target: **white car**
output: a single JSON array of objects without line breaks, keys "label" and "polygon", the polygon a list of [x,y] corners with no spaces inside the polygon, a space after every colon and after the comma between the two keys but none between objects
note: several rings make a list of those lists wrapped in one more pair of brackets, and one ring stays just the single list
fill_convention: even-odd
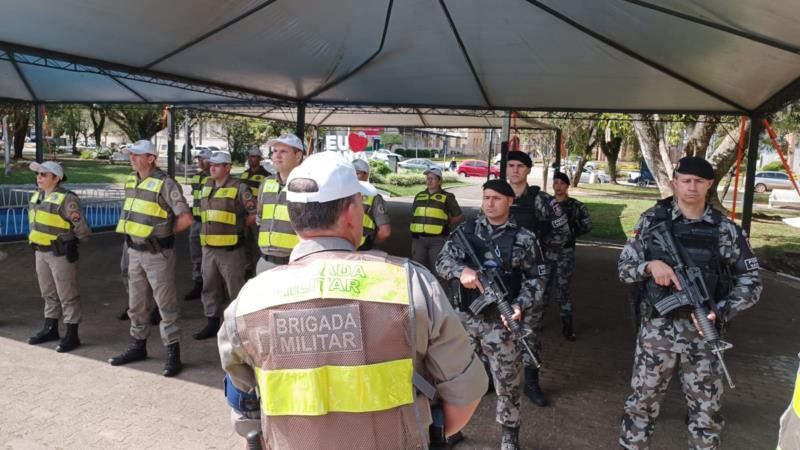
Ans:
[{"label": "white car", "polygon": [[388,161],[390,156],[396,157],[398,161],[402,161],[403,157],[400,155],[389,151],[385,149],[380,149],[373,152],[371,156],[371,159],[379,160],[384,161]]}]

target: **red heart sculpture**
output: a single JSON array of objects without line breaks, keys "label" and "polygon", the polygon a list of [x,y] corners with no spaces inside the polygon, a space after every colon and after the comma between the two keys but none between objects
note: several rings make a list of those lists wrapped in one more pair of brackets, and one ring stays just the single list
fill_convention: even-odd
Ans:
[{"label": "red heart sculpture", "polygon": [[367,137],[362,133],[350,133],[348,136],[348,144],[351,151],[355,152],[359,152],[364,151],[367,146],[369,142]]}]

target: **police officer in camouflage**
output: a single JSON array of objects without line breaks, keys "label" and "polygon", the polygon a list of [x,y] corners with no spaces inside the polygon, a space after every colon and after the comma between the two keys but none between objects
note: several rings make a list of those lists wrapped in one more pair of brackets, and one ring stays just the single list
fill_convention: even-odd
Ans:
[{"label": "police officer in camouflage", "polygon": [[[477,352],[485,356],[488,361],[497,398],[496,421],[503,426],[502,450],[519,450],[518,433],[521,422],[520,411],[522,375],[522,346],[508,328],[495,305],[488,306],[479,314],[473,314],[468,306],[480,295],[482,288],[475,270],[468,266],[465,250],[452,241],[448,239],[435,264],[439,275],[447,280],[458,279],[461,284],[459,314]],[[535,235],[530,231],[519,226],[509,212],[515,195],[510,185],[504,180],[490,180],[483,185],[482,213],[475,219],[460,225],[477,255],[488,261],[492,260],[500,269],[503,281],[509,291],[508,301],[514,310],[514,319],[519,320],[531,310],[540,308],[544,287],[539,276],[545,271],[545,263]]]},{"label": "police officer in camouflage", "polygon": [[566,340],[572,341],[576,339],[573,327],[573,307],[570,289],[570,285],[575,263],[575,245],[577,237],[591,231],[592,227],[592,221],[586,206],[581,202],[569,196],[568,191],[570,184],[569,176],[560,172],[554,175],[553,184],[554,196],[567,218],[570,231],[570,237],[560,251],[555,267],[548,286],[554,285],[555,295],[560,307],[560,314],[563,326],[562,333]]},{"label": "police officer in camouflage", "polygon": [[[543,286],[547,286],[550,274],[553,272],[561,250],[569,238],[570,233],[567,219],[555,198],[541,190],[539,186],[528,186],[527,179],[533,166],[530,156],[520,151],[508,152],[506,167],[507,178],[516,195],[510,212],[519,226],[534,232],[541,246],[548,267],[547,274],[543,276]],[[534,404],[545,407],[548,403],[539,385],[539,371],[525,352],[523,356],[525,365],[525,379],[524,392]],[[541,302],[524,317],[525,323],[533,332],[528,338],[529,345],[537,353],[541,351],[540,335],[545,303]]]},{"label": "police officer in camouflage", "polygon": [[661,401],[673,376],[677,372],[687,404],[688,444],[689,449],[715,449],[721,447],[720,436],[725,421],[720,413],[723,384],[719,363],[700,333],[700,329],[691,309],[680,307],[661,317],[653,305],[673,292],[682,289],[672,267],[677,263],[654,242],[653,227],[666,228],[673,236],[686,264],[700,269],[713,302],[708,319],[721,329],[738,313],[754,305],[758,300],[762,289],[757,260],[750,247],[746,233],[707,202],[707,194],[713,183],[714,173],[710,164],[701,157],[683,157],[678,163],[672,183],[674,196],[662,200],[643,213],[620,256],[618,270],[621,282],[640,284],[640,320],[631,385],[633,392],[625,402],[619,444],[626,449],[646,449],[659,413]]}]

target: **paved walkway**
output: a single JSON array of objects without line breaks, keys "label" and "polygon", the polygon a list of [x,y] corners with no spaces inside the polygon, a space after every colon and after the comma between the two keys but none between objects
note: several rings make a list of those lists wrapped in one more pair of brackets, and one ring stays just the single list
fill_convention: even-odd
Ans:
[{"label": "paved walkway", "polygon": [[[160,376],[165,351],[155,333],[148,342],[149,360],[122,367],[111,367],[105,360],[123,349],[129,340],[127,323],[112,318],[127,302],[118,274],[121,237],[110,232],[94,236],[81,250],[80,280],[85,319],[80,330],[83,346],[67,355],[54,352],[55,342],[33,347],[23,341],[41,325],[42,302],[35,281],[32,251],[23,244],[0,245],[0,375],[0,449],[168,449],[242,448],[242,442],[229,431],[228,411],[221,389],[222,374],[214,341],[195,342],[189,335],[204,325],[199,301],[180,301],[185,371],[175,380]],[[615,269],[619,248],[579,245],[575,285],[577,343],[568,343],[561,338],[556,308],[549,308],[545,324],[542,383],[553,405],[542,409],[525,402],[523,409],[522,445],[527,449],[615,449],[621,407],[628,390],[633,351],[633,337],[627,313],[624,288],[616,281]],[[800,342],[799,284],[765,274],[766,288],[761,303],[735,320],[728,337],[736,346],[727,354],[729,366],[739,388],[724,395],[724,410],[728,423],[724,436],[725,449],[774,449],[778,418],[789,402]],[[685,409],[678,387],[670,387],[652,449],[685,448]],[[494,422],[494,395],[487,395],[465,433],[468,438],[458,449],[498,448],[500,429]],[[400,255],[408,253],[407,202],[391,200],[388,204],[395,232],[386,249]],[[181,296],[191,285],[185,233],[179,240],[178,291]]]}]

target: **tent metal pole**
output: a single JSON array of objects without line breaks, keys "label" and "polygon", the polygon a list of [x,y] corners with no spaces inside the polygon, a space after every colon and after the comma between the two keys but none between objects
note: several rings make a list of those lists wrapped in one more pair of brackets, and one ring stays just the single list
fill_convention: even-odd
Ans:
[{"label": "tent metal pole", "polygon": [[43,162],[44,152],[43,119],[44,121],[44,105],[41,103],[35,103],[35,127],[36,139],[35,143],[36,147],[35,156],[36,162],[40,163]]},{"label": "tent metal pole", "polygon": [[501,137],[501,148],[500,175],[500,179],[506,179],[506,169],[507,157],[509,145],[510,132],[511,118],[511,112],[507,111],[504,116],[502,124]]},{"label": "tent metal pole", "polygon": [[295,133],[300,140],[304,142],[305,124],[305,111],[306,105],[303,101],[297,104],[297,111],[296,126]]},{"label": "tent metal pole", "polygon": [[562,130],[559,128],[555,130],[555,168],[554,173],[558,173],[561,172],[561,150]]},{"label": "tent metal pole", "polygon": [[186,108],[185,113],[183,129],[184,127],[184,150],[183,155],[184,163],[183,161],[184,173],[184,182],[188,182],[188,166],[191,160],[191,151],[189,147],[189,136],[190,130],[189,126],[190,114],[190,110]]},{"label": "tent metal pole", "polygon": [[742,228],[749,234],[751,227],[752,214],[754,198],[754,191],[756,167],[758,156],[758,151],[759,137],[763,128],[762,116],[754,115],[750,117],[751,123],[749,146],[746,170],[745,187],[744,199],[741,223]]},{"label": "tent metal pole", "polygon": [[2,127],[4,146],[3,144],[4,154],[5,176],[9,176],[11,171],[10,161],[10,157],[12,149],[12,141],[11,137],[9,133],[8,120],[8,115],[4,115],[2,122]]},{"label": "tent metal pole", "polygon": [[169,176],[174,178],[175,174],[175,110],[173,106],[168,107],[167,120],[167,171]]}]

